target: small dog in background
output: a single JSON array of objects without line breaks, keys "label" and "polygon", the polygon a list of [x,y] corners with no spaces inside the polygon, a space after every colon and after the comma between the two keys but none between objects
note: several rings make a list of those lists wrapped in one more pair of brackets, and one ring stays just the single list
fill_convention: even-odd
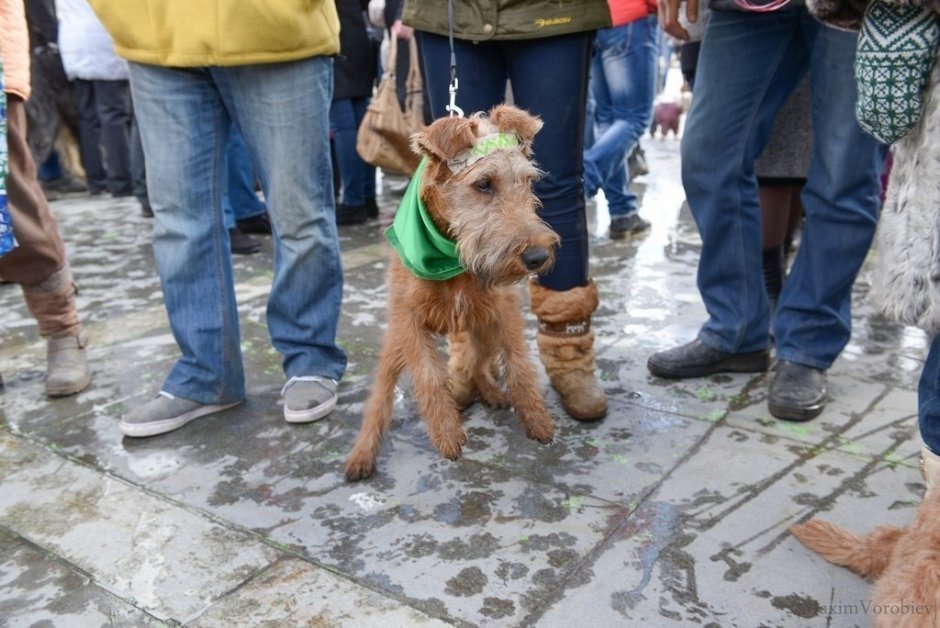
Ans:
[{"label": "small dog in background", "polygon": [[[875,626],[881,628],[935,628],[940,625],[938,602],[940,598],[940,488],[929,491],[910,525],[905,528],[882,526],[861,537],[845,529],[828,522],[817,520],[791,526],[790,531],[802,544],[818,553],[829,562],[846,567],[862,576],[875,582],[870,604]],[[895,608],[901,609],[904,604],[909,612],[892,612]]]},{"label": "small dog in background", "polygon": [[[455,253],[453,262],[441,262],[448,272],[438,271],[432,279],[417,257],[410,257],[399,241],[407,225],[404,200],[389,235],[397,254],[392,254],[388,276],[388,326],[372,391],[365,407],[361,430],[346,463],[346,480],[353,481],[372,476],[382,437],[390,425],[394,388],[403,368],[410,371],[416,403],[427,424],[430,439],[447,459],[458,459],[466,439],[459,411],[478,398],[491,407],[513,406],[529,437],[546,444],[554,438],[554,426],[541,395],[536,370],[524,339],[524,322],[515,283],[551,268],[559,238],[536,214],[539,203],[531,188],[540,173],[532,161],[531,142],[543,123],[537,118],[512,106],[500,105],[484,116],[440,118],[414,137],[414,146],[425,158],[405,197],[418,193],[427,213],[411,222],[433,223],[434,233],[427,237],[439,249]],[[450,369],[438,353],[437,337],[448,335]],[[424,248],[423,259],[437,256]]]},{"label": "small dog in background", "polygon": [[678,138],[679,131],[680,117],[684,110],[682,104],[675,102],[659,102],[654,105],[653,116],[650,131],[652,137],[656,136],[657,129],[661,132],[661,137],[665,138],[670,131]]}]

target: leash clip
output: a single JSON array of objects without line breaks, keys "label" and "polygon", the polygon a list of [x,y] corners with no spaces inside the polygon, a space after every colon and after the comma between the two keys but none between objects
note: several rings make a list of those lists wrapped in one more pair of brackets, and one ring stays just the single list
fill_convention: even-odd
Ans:
[{"label": "leash clip", "polygon": [[458,89],[458,80],[456,76],[454,76],[449,87],[449,104],[444,108],[449,112],[451,117],[456,116],[463,117],[464,113],[462,109],[456,105],[456,97]]}]

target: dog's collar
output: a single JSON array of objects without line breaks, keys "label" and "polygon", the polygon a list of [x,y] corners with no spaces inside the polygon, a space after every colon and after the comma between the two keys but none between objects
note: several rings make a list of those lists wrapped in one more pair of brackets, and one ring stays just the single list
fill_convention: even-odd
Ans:
[{"label": "dog's collar", "polygon": [[466,271],[460,262],[455,242],[439,232],[430,216],[424,203],[420,197],[420,182],[427,161],[424,157],[419,164],[403,197],[393,223],[384,233],[397,253],[404,266],[421,279],[436,281],[445,281]]},{"label": "dog's collar", "polygon": [[521,145],[516,134],[512,133],[495,133],[478,138],[473,147],[464,151],[452,159],[447,160],[448,167],[454,174],[458,174],[486,156],[497,150],[510,149],[520,149]]}]

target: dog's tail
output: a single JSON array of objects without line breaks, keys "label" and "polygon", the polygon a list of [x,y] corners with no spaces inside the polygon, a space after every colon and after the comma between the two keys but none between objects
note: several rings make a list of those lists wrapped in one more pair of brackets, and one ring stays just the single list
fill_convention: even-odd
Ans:
[{"label": "dog's tail", "polygon": [[866,536],[861,537],[845,529],[828,522],[819,520],[811,520],[804,524],[797,524],[790,527],[790,531],[802,544],[818,553],[829,562],[846,567],[864,577],[871,579],[876,578],[883,572],[890,560],[897,542],[904,533],[905,529],[889,526],[878,527]]}]

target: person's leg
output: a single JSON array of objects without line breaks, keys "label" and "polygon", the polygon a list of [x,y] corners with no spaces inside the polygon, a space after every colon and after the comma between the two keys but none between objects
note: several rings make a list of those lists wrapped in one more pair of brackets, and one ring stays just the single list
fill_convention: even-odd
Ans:
[{"label": "person's leg", "polygon": [[[285,389],[285,418],[289,421],[307,421],[323,417],[336,403],[335,387],[346,367],[346,355],[335,342],[343,288],[343,277],[336,226],[329,148],[328,113],[332,88],[332,63],[329,58],[315,57],[299,61],[255,66],[212,68],[212,73],[219,84],[226,106],[232,111],[261,181],[274,229],[275,253],[275,272],[267,309],[267,324],[275,348],[283,355],[283,366],[290,383]],[[292,395],[291,390],[311,394],[301,400]],[[300,381],[299,388],[289,385]]]},{"label": "person's leg", "polygon": [[651,356],[647,365],[654,375],[673,378],[697,377],[723,371],[764,372],[769,366],[769,308],[761,271],[760,211],[753,163],[767,143],[775,114],[804,74],[809,55],[802,36],[799,12],[786,10],[764,15],[722,10],[712,14],[699,57],[695,96],[686,124],[681,147],[683,186],[703,242],[698,268],[698,286],[709,317],[694,341],[676,348],[660,351]]},{"label": "person's leg", "polygon": [[100,125],[95,104],[95,89],[94,82],[79,79],[72,82],[76,108],[79,118],[79,145],[82,163],[86,176],[86,183],[91,194],[98,194],[104,192],[107,188],[107,176],[101,156],[100,137]]},{"label": "person's leg", "polygon": [[[508,77],[506,63],[499,44],[494,42],[474,43],[456,39],[454,43],[459,83],[456,104],[467,115],[477,112],[485,112],[504,101]],[[417,31],[418,42],[421,51],[424,76],[428,89],[428,98],[433,119],[448,115],[445,108],[449,101],[449,76],[450,50],[447,37]]]},{"label": "person's leg", "polygon": [[358,127],[352,98],[332,100],[330,107],[329,117],[341,187],[341,195],[340,202],[336,209],[337,214],[336,219],[339,225],[361,224],[368,219],[365,205],[366,199],[360,158],[356,150],[356,146]]},{"label": "person's leg", "polygon": [[100,126],[100,140],[105,156],[108,190],[114,197],[130,196],[133,192],[133,182],[130,169],[129,136],[131,110],[129,81],[94,81],[95,104]]},{"label": "person's leg", "polygon": [[47,395],[55,397],[78,393],[89,385],[91,376],[86,363],[85,340],[80,332],[80,323],[75,301],[75,286],[67,264],[64,244],[56,222],[38,182],[36,168],[26,140],[27,126],[24,102],[17,96],[9,95],[7,104],[8,158],[9,174],[7,182],[7,192],[14,233],[18,246],[0,258],[0,278],[20,284],[29,310],[37,322],[40,334],[47,342],[47,371],[45,384]]},{"label": "person's leg", "polygon": [[[504,47],[515,101],[518,106],[539,116],[545,124],[533,142],[534,157],[547,173],[534,187],[542,205],[540,215],[561,237],[554,269],[530,283],[531,306],[541,324],[537,337],[540,357],[567,413],[577,420],[591,421],[602,418],[607,412],[606,395],[595,374],[594,332],[590,327],[590,319],[598,304],[597,288],[588,276],[588,244],[581,160],[573,157],[583,155],[583,133],[588,72],[593,36],[586,34],[506,43]],[[558,80],[546,81],[539,68],[552,67]]]},{"label": "person's leg", "polygon": [[[376,203],[376,168],[370,164],[362,160],[356,153],[358,158],[367,214],[369,217],[374,218],[378,216],[378,207]],[[361,124],[367,112],[370,101],[370,97],[360,97],[352,100],[353,109],[355,116],[357,130]]]},{"label": "person's leg", "polygon": [[776,323],[777,354],[779,359],[791,361],[818,369],[827,369],[839,354],[849,339],[851,328],[850,307],[852,285],[871,244],[875,229],[879,204],[879,176],[886,149],[862,131],[854,117],[843,113],[854,111],[856,89],[852,71],[855,53],[854,34],[820,26],[807,13],[804,19],[809,37],[813,36],[810,69],[814,137],[812,162],[802,196],[806,216],[800,246],[781,296]]},{"label": "person's leg", "polygon": [[933,337],[919,382],[918,389],[918,414],[920,434],[924,444],[921,461],[921,470],[929,489],[940,484],[940,336]]},{"label": "person's leg", "polygon": [[237,125],[232,125],[226,152],[227,172],[227,182],[226,191],[230,201],[235,221],[241,221],[260,216],[266,213],[266,207],[256,193],[254,169],[250,159],[244,139]]},{"label": "person's leg", "polygon": [[[598,32],[599,52],[609,98],[611,122],[595,140],[595,144],[584,153],[585,189],[590,194],[592,183],[599,180],[607,198],[612,216],[626,216],[636,211],[637,196],[630,190],[625,167],[625,159],[650,124],[655,87],[658,30],[656,16],[651,16],[614,29],[604,29]],[[606,42],[613,35],[617,36]]]},{"label": "person's leg", "polygon": [[152,218],[153,214],[147,190],[146,169],[145,159],[138,124],[136,118],[132,111],[129,154],[131,174],[133,185],[133,193],[141,206],[141,214],[145,217]]},{"label": "person's leg", "polygon": [[221,190],[224,153],[231,121],[209,70],[177,69],[130,63],[130,73],[141,136],[147,159],[148,190],[155,215],[153,252],[161,280],[168,317],[182,356],[173,366],[162,389],[173,396],[201,404],[226,405],[244,400],[245,388],[230,250],[221,212]]}]

